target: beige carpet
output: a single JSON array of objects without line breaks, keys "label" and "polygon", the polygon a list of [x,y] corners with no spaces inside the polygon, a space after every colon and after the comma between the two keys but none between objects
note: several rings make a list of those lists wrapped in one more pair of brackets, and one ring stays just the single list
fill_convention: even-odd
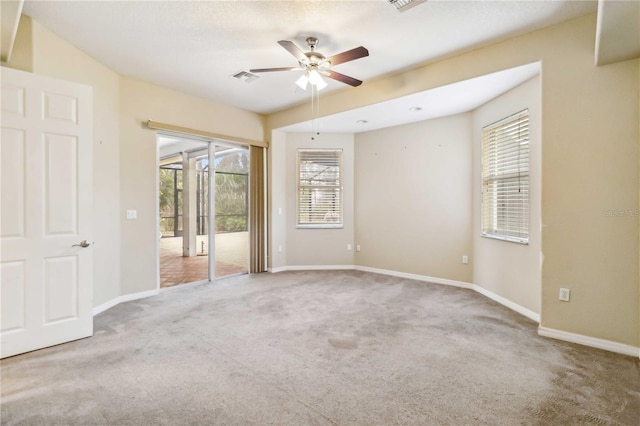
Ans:
[{"label": "beige carpet", "polygon": [[472,291],[368,273],[350,272],[299,272],[238,276],[207,285],[188,285],[167,290],[157,297],[121,304],[95,317],[95,337],[3,360],[1,364],[2,391],[1,424],[121,424],[144,425],[216,424],[225,425],[470,425],[557,425],[590,424],[639,425],[640,416],[640,363],[637,359],[539,337],[534,323]]}]

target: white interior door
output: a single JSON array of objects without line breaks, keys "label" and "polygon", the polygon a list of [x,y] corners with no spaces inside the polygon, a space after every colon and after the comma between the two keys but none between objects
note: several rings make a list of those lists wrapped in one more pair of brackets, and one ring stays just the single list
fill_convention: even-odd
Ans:
[{"label": "white interior door", "polygon": [[2,67],[1,72],[2,81],[1,112],[0,172],[1,205],[0,210],[0,250],[1,358],[93,335],[92,300],[92,222],[92,92],[90,87],[9,69]]}]

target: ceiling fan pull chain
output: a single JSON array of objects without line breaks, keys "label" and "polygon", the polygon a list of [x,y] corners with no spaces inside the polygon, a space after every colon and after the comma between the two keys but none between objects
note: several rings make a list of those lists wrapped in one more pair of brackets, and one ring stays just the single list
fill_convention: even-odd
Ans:
[{"label": "ceiling fan pull chain", "polygon": [[319,128],[319,121],[318,123],[320,108],[320,94],[318,89],[315,85],[311,85],[311,106],[312,110],[311,129],[311,140],[315,140],[315,137],[320,135]]},{"label": "ceiling fan pull chain", "polygon": [[319,136],[320,132],[319,131],[319,125],[320,105],[320,92],[317,86],[315,91],[316,93],[316,116],[315,114],[316,121],[315,136]]},{"label": "ceiling fan pull chain", "polygon": [[312,110],[311,131],[311,140],[315,140],[315,135],[316,115],[316,107],[315,100],[317,93],[317,89],[315,85],[311,85],[311,102]]},{"label": "ceiling fan pull chain", "polygon": [[310,122],[311,130],[311,140],[314,140],[314,123],[315,117],[314,96],[314,86],[312,84],[310,92],[311,96],[311,124]]}]

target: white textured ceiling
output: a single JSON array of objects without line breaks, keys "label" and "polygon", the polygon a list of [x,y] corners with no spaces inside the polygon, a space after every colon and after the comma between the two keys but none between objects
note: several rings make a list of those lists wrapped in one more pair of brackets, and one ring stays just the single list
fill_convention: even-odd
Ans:
[{"label": "white textured ceiling", "polygon": [[440,87],[380,103],[320,118],[314,122],[308,121],[284,127],[278,130],[288,132],[311,132],[312,129],[321,133],[358,133],[451,115],[470,111],[532,78],[540,73],[540,63],[537,62]]},{"label": "white textured ceiling", "polygon": [[[335,70],[365,81],[391,74],[440,58],[596,11],[596,1],[529,0],[525,1],[452,1],[430,0],[400,14],[385,0],[361,1],[43,1],[26,0],[23,12],[120,74],[131,76],[229,105],[260,113],[269,113],[308,101],[308,95],[295,92],[296,72],[264,73],[250,83],[231,78],[232,74],[253,68],[296,66],[295,58],[277,44],[277,40],[292,40],[302,48],[308,35],[320,38],[318,50],[327,57],[361,45],[369,50],[371,56],[335,66]],[[336,90],[359,90],[329,79],[325,93]]]}]

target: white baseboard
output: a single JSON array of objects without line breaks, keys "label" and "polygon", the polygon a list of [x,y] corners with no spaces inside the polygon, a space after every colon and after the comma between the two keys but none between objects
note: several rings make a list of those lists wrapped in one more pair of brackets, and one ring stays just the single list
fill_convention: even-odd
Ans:
[{"label": "white baseboard", "polygon": [[398,277],[420,281],[457,287],[473,290],[538,323],[540,322],[540,315],[503,297],[498,295],[475,284],[459,281],[416,274],[357,265],[313,265],[309,266],[287,266],[274,268],[268,272],[296,271],[313,270],[354,270]]},{"label": "white baseboard", "polygon": [[141,292],[125,295],[120,296],[98,306],[93,308],[92,312],[94,317],[95,316],[121,303],[144,298],[157,295],[159,294],[159,290],[156,289],[152,290]]},{"label": "white baseboard", "polygon": [[452,286],[469,289],[473,289],[473,285],[470,283],[453,280],[434,277],[402,272],[356,265],[352,268],[359,271],[361,271],[393,276],[432,283]]},{"label": "white baseboard", "polygon": [[380,269],[362,266],[355,266],[356,270],[382,274],[428,282],[464,288],[473,290],[534,321],[540,323],[540,315],[528,309],[477,285],[465,282],[420,275]]},{"label": "white baseboard", "polygon": [[640,358],[640,347],[620,343],[602,339],[587,336],[568,332],[540,326],[538,328],[538,334],[541,336],[569,342],[622,354]]},{"label": "white baseboard", "polygon": [[[473,290],[534,321],[540,324],[540,315],[526,308],[475,284],[439,278],[382,269],[356,265],[343,265],[339,266],[308,266],[284,267],[274,268],[271,272],[280,272],[289,270],[354,269],[360,271],[369,272],[411,279],[433,283],[454,286]],[[563,331],[540,326],[537,333],[541,336],[566,341],[635,357],[640,357],[640,347],[633,346]]]},{"label": "white baseboard", "polygon": [[471,287],[477,292],[518,313],[540,324],[540,314],[534,312],[520,305],[509,300],[486,289],[475,284]]},{"label": "white baseboard", "polygon": [[269,268],[267,272],[275,273],[287,271],[301,271],[324,270],[355,270],[393,276],[427,282],[452,286],[470,289],[474,286],[470,283],[433,277],[396,271],[381,269],[356,265],[293,265],[291,266],[285,266],[274,268]]},{"label": "white baseboard", "polygon": [[268,268],[268,272],[275,273],[289,271],[297,271],[330,270],[354,270],[354,265],[293,265],[291,266],[285,266],[273,268]]}]

